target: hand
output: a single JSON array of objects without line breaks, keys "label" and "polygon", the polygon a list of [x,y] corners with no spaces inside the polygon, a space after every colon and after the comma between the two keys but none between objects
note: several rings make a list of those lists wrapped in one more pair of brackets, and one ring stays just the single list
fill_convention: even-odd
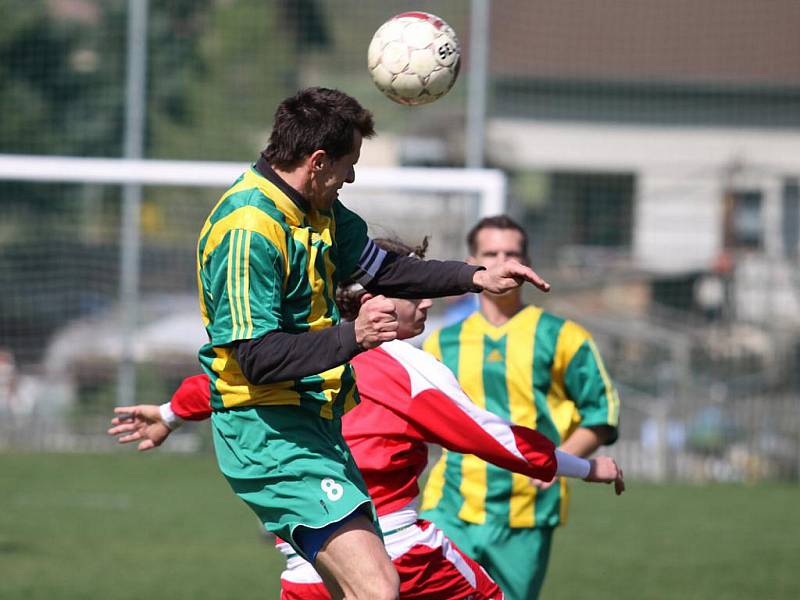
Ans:
[{"label": "hand", "polygon": [[590,474],[583,480],[590,482],[614,483],[615,492],[618,496],[625,490],[625,486],[622,469],[618,466],[614,459],[606,456],[600,456],[595,459],[590,460]]},{"label": "hand", "polygon": [[549,481],[545,481],[535,478],[531,478],[531,482],[534,487],[541,491],[543,491],[549,488],[555,484],[559,479],[559,477],[555,477]]},{"label": "hand", "polygon": [[158,405],[136,405],[124,407],[117,407],[113,410],[117,415],[112,421],[113,427],[108,430],[108,435],[119,436],[118,443],[127,443],[141,440],[137,450],[144,451],[152,449],[162,444],[166,438],[170,435],[171,431],[163,421]]},{"label": "hand", "polygon": [[398,330],[398,321],[394,302],[381,295],[374,297],[370,294],[364,294],[361,298],[361,305],[358,315],[355,320],[355,329],[356,341],[362,348],[367,349],[375,348],[382,343],[396,339]]},{"label": "hand", "polygon": [[475,271],[472,282],[486,291],[497,294],[501,294],[516,288],[528,282],[545,292],[550,291],[550,284],[530,268],[512,259],[483,270]]}]

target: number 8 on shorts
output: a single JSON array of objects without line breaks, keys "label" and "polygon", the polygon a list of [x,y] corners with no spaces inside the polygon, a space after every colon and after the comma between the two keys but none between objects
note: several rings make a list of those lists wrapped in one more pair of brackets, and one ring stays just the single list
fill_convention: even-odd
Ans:
[{"label": "number 8 on shorts", "polygon": [[337,501],[342,497],[343,493],[343,486],[337,483],[331,478],[326,478],[321,481],[321,488],[324,493],[328,496],[329,500],[333,501]]}]

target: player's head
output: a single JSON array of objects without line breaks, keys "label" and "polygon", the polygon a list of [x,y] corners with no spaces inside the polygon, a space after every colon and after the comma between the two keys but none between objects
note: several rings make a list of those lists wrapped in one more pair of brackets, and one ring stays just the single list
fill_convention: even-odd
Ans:
[{"label": "player's head", "polygon": [[371,112],[363,108],[356,99],[338,90],[316,87],[303,89],[280,103],[276,111],[269,144],[263,153],[264,158],[274,168],[288,173],[302,167],[306,176],[305,195],[314,208],[328,209],[336,198],[341,185],[355,181],[354,165],[359,157],[362,139],[375,135],[373,118]]},{"label": "player's head", "polygon": [[[529,264],[528,253],[528,241],[527,234],[521,226],[507,215],[498,215],[481,219],[469,232],[466,239],[470,255],[467,262],[488,268],[512,258],[524,264]],[[521,296],[521,290],[518,288],[505,294]],[[483,293],[492,296],[488,292]]]},{"label": "player's head", "polygon": [[[395,304],[398,321],[398,339],[407,339],[418,335],[423,332],[428,310],[432,304],[431,299],[416,299],[412,300],[391,298]],[[349,320],[354,320],[358,314],[361,296],[366,292],[357,284],[345,282],[337,289],[336,300],[342,318]],[[376,245],[385,250],[405,256],[411,255],[420,258],[424,258],[428,244],[427,236],[418,247],[413,248],[402,242],[392,239],[374,239]]]},{"label": "player's head", "polygon": [[502,262],[508,259],[513,259],[528,264],[528,238],[524,229],[515,221],[505,214],[482,218],[468,233],[466,240],[472,262],[488,267],[497,262]]}]

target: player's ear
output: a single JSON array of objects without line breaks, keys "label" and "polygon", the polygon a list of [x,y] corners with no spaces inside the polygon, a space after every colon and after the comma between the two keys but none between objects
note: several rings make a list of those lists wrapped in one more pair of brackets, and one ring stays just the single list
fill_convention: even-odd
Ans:
[{"label": "player's ear", "polygon": [[478,261],[476,260],[474,256],[470,255],[466,260],[466,263],[472,265],[478,265]]},{"label": "player's ear", "polygon": [[324,168],[328,161],[328,155],[324,150],[318,149],[311,154],[309,158],[311,169],[314,171],[318,171]]}]

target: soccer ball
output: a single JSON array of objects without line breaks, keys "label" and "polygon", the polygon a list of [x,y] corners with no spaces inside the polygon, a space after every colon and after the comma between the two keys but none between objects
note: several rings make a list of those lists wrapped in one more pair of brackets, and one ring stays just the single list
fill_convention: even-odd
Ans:
[{"label": "soccer ball", "polygon": [[375,85],[388,97],[394,101],[406,105],[418,105],[430,103],[446,94],[456,81],[460,66],[460,46],[454,31],[446,22],[434,15],[422,12],[406,12],[393,17],[383,24],[374,35],[368,49],[368,67]]}]

